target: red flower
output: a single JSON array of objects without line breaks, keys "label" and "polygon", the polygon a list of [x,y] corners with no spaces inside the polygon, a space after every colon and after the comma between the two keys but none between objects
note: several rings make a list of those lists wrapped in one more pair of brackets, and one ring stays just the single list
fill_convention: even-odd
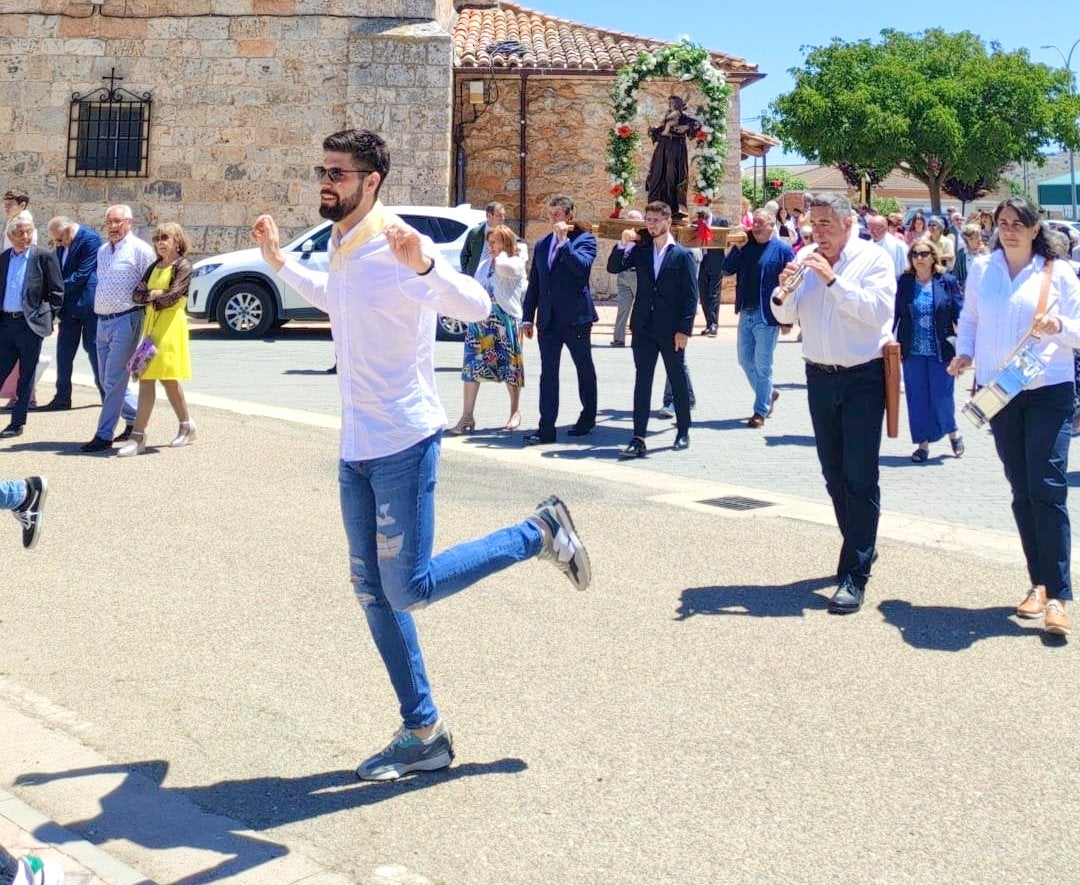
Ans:
[{"label": "red flower", "polygon": [[607,216],[611,219],[617,219],[620,217],[621,211],[618,206]]},{"label": "red flower", "polygon": [[621,138],[627,138],[631,135],[632,131],[630,126],[625,124],[620,124],[616,129],[617,135]]},{"label": "red flower", "polygon": [[614,196],[618,196],[622,194],[623,190],[623,185],[620,183],[614,183],[610,189],[610,193]]},{"label": "red flower", "polygon": [[698,130],[695,136],[696,140],[700,142],[707,140],[709,134],[703,130]]},{"label": "red flower", "polygon": [[695,195],[694,199],[694,203],[699,206],[704,206],[708,205],[710,201],[708,197],[701,193]]}]

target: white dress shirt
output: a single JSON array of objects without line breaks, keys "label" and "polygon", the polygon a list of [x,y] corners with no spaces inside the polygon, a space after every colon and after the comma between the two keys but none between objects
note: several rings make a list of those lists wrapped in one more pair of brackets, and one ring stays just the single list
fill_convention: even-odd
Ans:
[{"label": "white dress shirt", "polygon": [[870,240],[876,245],[882,248],[890,257],[893,261],[897,278],[908,269],[908,254],[909,248],[905,242],[887,232],[880,240]]},{"label": "white dress shirt", "polygon": [[[366,240],[365,222],[357,225],[339,241],[333,235],[329,244],[330,272],[313,271],[289,260],[277,274],[312,304],[330,315],[342,405],[340,456],[344,461],[364,461],[399,453],[446,427],[446,415],[436,390],[433,360],[437,314],[477,323],[489,316],[491,300],[479,282],[455,270],[442,256],[429,238],[422,236],[423,254],[434,262],[431,271],[420,276],[394,258],[382,229]],[[398,219],[386,212],[386,223]]]},{"label": "white dress shirt", "polygon": [[832,286],[827,286],[813,269],[806,272],[797,290],[780,305],[772,305],[773,315],[781,325],[790,325],[798,321],[803,333],[803,356],[808,361],[821,364],[848,367],[860,365],[881,356],[884,344],[892,340],[896,283],[893,262],[881,248],[868,241],[857,238],[848,241],[833,269],[836,278]]},{"label": "white dress shirt", "polygon": [[99,248],[97,262],[97,287],[95,293],[94,310],[97,315],[110,315],[127,311],[137,307],[131,296],[135,288],[149,267],[157,261],[156,253],[150,245],[129,232],[114,246],[108,240]]},{"label": "white dress shirt", "polygon": [[[956,353],[974,358],[977,384],[986,384],[1001,369],[1006,359],[1030,328],[1039,299],[1045,260],[1037,255],[1012,280],[1002,249],[996,249],[988,256],[981,256],[971,261],[966,282],[964,304],[958,323]],[[1033,349],[1049,363],[1045,373],[1031,382],[1026,389],[1072,381],[1074,377],[1073,348],[1080,347],[1080,280],[1064,261],[1057,260],[1053,262],[1048,304],[1057,298],[1059,302],[1048,312],[1058,316],[1063,324],[1061,333],[1043,336]]]}]

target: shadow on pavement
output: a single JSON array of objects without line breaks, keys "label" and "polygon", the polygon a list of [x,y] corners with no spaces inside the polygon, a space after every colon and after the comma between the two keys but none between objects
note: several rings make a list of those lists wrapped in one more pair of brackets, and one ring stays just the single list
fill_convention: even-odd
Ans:
[{"label": "shadow on pavement", "polygon": [[746,585],[688,588],[683,591],[675,620],[684,621],[695,615],[729,615],[759,617],[804,617],[807,610],[825,610],[828,606],[828,600],[814,591],[835,586],[836,580],[834,575],[815,579],[803,580],[780,586],[750,586]]},{"label": "shadow on pavement", "polygon": [[940,455],[932,455],[926,462],[918,463],[912,461],[910,456],[892,455],[883,455],[879,457],[879,464],[881,467],[904,468],[915,468],[938,467],[944,466],[947,461],[952,461],[956,460],[954,456],[950,455],[938,454]]},{"label": "shadow on pavement", "polygon": [[816,446],[815,438],[810,435],[782,434],[783,435],[765,436],[766,445],[770,447],[788,445],[805,446],[812,447]]},{"label": "shadow on pavement", "polygon": [[[411,792],[466,777],[523,772],[528,767],[522,759],[508,758],[486,763],[466,763],[435,774],[420,774],[390,782],[358,782],[354,770],[338,770],[292,778],[266,777],[223,781],[205,786],[162,787],[170,764],[161,760],[100,766],[51,773],[41,772],[20,775],[14,782],[19,786],[32,786],[70,778],[108,774],[126,774],[120,786],[101,799],[101,811],[95,818],[65,823],[65,827],[98,844],[119,838],[157,851],[185,847],[229,856],[212,867],[179,879],[169,885],[203,885],[242,873],[289,853],[288,847],[241,832],[248,829],[261,830],[396,798]],[[185,800],[213,816],[195,816],[184,805]],[[47,841],[51,824],[42,827],[33,835]]]},{"label": "shadow on pavement", "polygon": [[1039,637],[1045,646],[1054,647],[1067,645],[1065,638],[1045,633],[1040,626],[1023,627],[1013,619],[1014,607],[997,607],[982,609],[967,609],[954,606],[917,606],[903,600],[883,600],[878,607],[887,622],[898,629],[905,642],[915,648],[945,651],[961,651],[969,648],[982,639],[1007,636],[1022,637]]}]

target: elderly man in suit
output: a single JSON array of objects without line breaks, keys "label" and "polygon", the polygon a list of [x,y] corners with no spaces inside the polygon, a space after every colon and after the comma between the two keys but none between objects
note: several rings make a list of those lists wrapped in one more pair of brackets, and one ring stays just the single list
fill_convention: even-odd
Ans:
[{"label": "elderly man in suit", "polygon": [[623,230],[620,245],[609,255],[608,270],[614,274],[633,266],[637,273],[637,295],[631,316],[632,346],[636,370],[633,415],[633,437],[621,456],[625,458],[643,457],[647,454],[646,437],[654,375],[658,357],[662,358],[671,384],[676,417],[676,437],[672,449],[683,450],[689,447],[690,407],[686,372],[684,364],[685,348],[692,330],[698,297],[696,265],[691,252],[676,242],[670,231],[672,216],[670,205],[663,201],[652,201],[645,208],[646,233],[642,236],[634,229]]},{"label": "elderly man in suit", "polygon": [[58,245],[56,251],[64,282],[64,304],[59,315],[59,328],[57,344],[57,376],[55,397],[39,411],[58,411],[72,409],[72,385],[71,378],[75,356],[81,343],[88,357],[96,387],[103,393],[98,370],[96,340],[97,323],[94,311],[94,298],[97,282],[97,253],[101,245],[101,238],[95,231],[81,226],[66,216],[57,216],[50,220],[48,227],[49,238]]},{"label": "elderly man in suit", "polygon": [[21,213],[7,222],[6,233],[12,244],[0,256],[0,378],[6,378],[18,361],[20,369],[16,403],[12,411],[11,423],[0,434],[0,439],[22,435],[43,339],[52,333],[55,313],[62,307],[64,294],[63,280],[55,253],[33,246],[34,223],[29,213]]},{"label": "elderly man in suit", "polygon": [[570,197],[559,194],[549,200],[549,218],[553,231],[540,240],[534,250],[531,270],[523,307],[524,313],[522,328],[525,337],[533,338],[534,328],[539,329],[539,345],[541,362],[540,397],[540,424],[538,430],[525,437],[526,446],[556,442],[555,424],[559,409],[559,370],[563,346],[569,350],[577,371],[581,411],[575,425],[567,432],[572,436],[583,436],[595,428],[597,407],[597,379],[591,351],[591,329],[597,317],[589,285],[591,268],[596,256],[597,247],[594,235],[573,223],[574,204]]}]

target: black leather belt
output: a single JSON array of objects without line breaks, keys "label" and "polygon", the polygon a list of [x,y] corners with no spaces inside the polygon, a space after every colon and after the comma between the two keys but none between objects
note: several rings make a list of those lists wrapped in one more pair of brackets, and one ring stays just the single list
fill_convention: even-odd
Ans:
[{"label": "black leather belt", "polygon": [[134,312],[142,310],[142,306],[136,306],[120,312],[109,314],[97,314],[98,320],[110,320],[124,316]]},{"label": "black leather belt", "polygon": [[0,313],[0,317],[7,319],[25,319],[25,315],[22,311],[12,312],[4,311]]},{"label": "black leather belt", "polygon": [[818,363],[805,359],[806,365],[820,371],[827,373],[838,373],[856,370],[878,363],[883,363],[883,358],[877,358],[861,364],[850,366],[823,364]]}]

